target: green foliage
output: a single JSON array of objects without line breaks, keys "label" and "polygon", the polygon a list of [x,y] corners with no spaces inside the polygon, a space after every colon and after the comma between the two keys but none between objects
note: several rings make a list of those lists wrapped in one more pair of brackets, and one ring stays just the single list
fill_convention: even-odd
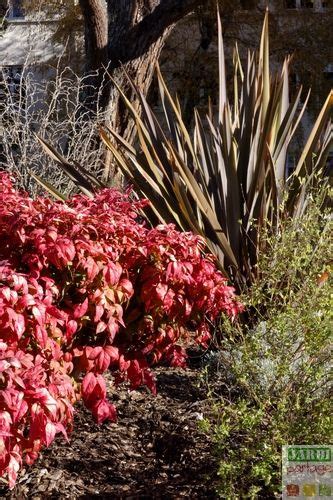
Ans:
[{"label": "green foliage", "polygon": [[258,321],[255,326],[242,326],[242,330],[235,332],[235,328],[225,322],[225,338],[222,342],[222,351],[217,356],[219,362],[217,371],[209,362],[206,372],[212,403],[212,411],[203,424],[203,428],[210,433],[219,462],[220,494],[222,498],[270,498],[280,492],[281,447],[285,444],[321,444],[329,442],[331,433],[331,403],[329,393],[332,388],[329,377],[330,341],[332,330],[332,283],[329,260],[332,254],[332,243],[331,239],[332,223],[328,214],[321,211],[322,196],[311,200],[307,210],[299,220],[286,220],[283,231],[273,237],[264,236],[268,251],[260,257],[261,279],[242,297]]},{"label": "green foliage", "polygon": [[268,225],[262,232],[263,251],[258,259],[258,273],[260,278],[246,294],[246,305],[253,310],[254,316],[258,319],[265,320],[267,315],[280,314],[284,307],[294,309],[294,305],[299,303],[299,307],[303,307],[305,299],[312,301],[321,288],[316,285],[329,275],[332,262],[332,242],[330,238],[330,233],[332,226],[329,208],[331,197],[331,189],[326,182],[320,189],[312,188],[309,192],[303,214],[295,218],[290,218],[281,222],[278,232],[272,236]]}]

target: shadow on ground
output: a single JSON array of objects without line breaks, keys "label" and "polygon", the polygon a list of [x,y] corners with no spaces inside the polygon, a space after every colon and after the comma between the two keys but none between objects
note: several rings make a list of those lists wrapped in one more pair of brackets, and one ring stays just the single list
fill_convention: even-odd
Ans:
[{"label": "shadow on ground", "polygon": [[89,413],[82,407],[78,406],[74,430],[69,445],[59,438],[50,449],[45,450],[36,464],[25,471],[15,489],[11,493],[0,488],[0,497],[8,499],[76,498],[137,499],[216,498],[214,481],[216,465],[212,456],[209,442],[198,428],[198,416],[206,405],[205,394],[198,387],[198,370],[192,369],[184,371],[159,367],[157,371],[158,395],[154,397],[144,389],[130,392],[125,388],[118,391],[114,398],[118,411],[118,423],[98,426],[93,423]]}]

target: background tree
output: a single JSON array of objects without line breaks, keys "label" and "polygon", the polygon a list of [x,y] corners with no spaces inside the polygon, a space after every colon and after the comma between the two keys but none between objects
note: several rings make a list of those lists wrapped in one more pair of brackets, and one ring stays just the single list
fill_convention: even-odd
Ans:
[{"label": "background tree", "polygon": [[[83,20],[85,47],[85,72],[90,75],[90,91],[85,93],[85,105],[89,106],[94,114],[97,103],[107,110],[108,124],[130,142],[133,138],[134,132],[133,124],[115,86],[105,74],[105,67],[114,81],[124,90],[131,102],[139,104],[128,80],[129,76],[143,94],[147,94],[153,78],[155,66],[167,37],[174,26],[192,12],[196,11],[203,21],[202,44],[208,46],[212,36],[212,16],[206,12],[216,13],[216,0],[79,0],[81,19],[70,0],[65,0],[59,10],[59,4],[54,0],[25,0],[25,10],[44,10],[47,14],[56,13],[59,18],[59,25],[63,27],[57,30],[65,39],[66,33],[70,32],[71,20],[76,24]],[[239,4],[228,0],[223,0],[220,6],[227,11],[231,5]]]},{"label": "background tree", "polygon": [[[212,0],[79,0],[84,21],[86,56],[86,72],[95,74],[91,87],[93,91],[89,98],[89,104],[93,106],[97,102],[96,93],[99,89],[103,88],[101,103],[107,111],[109,125],[131,143],[134,137],[134,123],[130,118],[127,110],[114,84],[107,78],[103,84],[104,70],[105,66],[113,80],[120,86],[132,103],[139,108],[139,101],[129,82],[128,76],[145,96],[148,92],[153,78],[156,63],[159,58],[166,39],[175,25],[190,13],[196,11],[204,16],[207,11],[216,12],[216,2]],[[208,29],[204,34],[204,43],[210,43],[211,27],[208,22]],[[225,0],[222,5],[232,5],[231,0]],[[108,176],[108,161],[106,161],[106,176]]]},{"label": "background tree", "polygon": [[[176,23],[200,6],[213,7],[215,3],[211,0],[107,0],[79,0],[84,20],[86,48],[86,72],[96,72],[95,89],[101,88],[103,74],[103,68],[107,67],[112,77],[125,91],[132,102],[136,102],[136,95],[132,92],[126,73],[146,96],[152,81],[155,65],[159,57],[166,38]],[[131,141],[133,133],[133,123],[130,121],[118,93],[113,85],[105,85],[102,103],[108,110],[110,125],[127,139]]]}]

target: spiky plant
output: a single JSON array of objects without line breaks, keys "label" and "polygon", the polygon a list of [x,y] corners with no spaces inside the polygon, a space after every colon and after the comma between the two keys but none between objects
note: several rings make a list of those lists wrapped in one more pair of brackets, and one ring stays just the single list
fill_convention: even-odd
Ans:
[{"label": "spiky plant", "polygon": [[260,236],[262,227],[269,223],[273,232],[278,230],[280,216],[297,216],[304,206],[306,190],[319,170],[325,165],[332,140],[332,128],[329,115],[333,104],[333,92],[329,95],[304,147],[295,170],[290,179],[286,178],[287,151],[307,105],[309,93],[301,106],[301,88],[290,102],[288,80],[290,57],[285,59],[280,74],[270,75],[269,55],[268,12],[266,13],[261,39],[259,54],[249,52],[244,68],[236,45],[233,58],[234,77],[232,102],[228,96],[221,22],[218,16],[219,82],[218,114],[209,105],[207,117],[202,118],[198,111],[194,109],[194,127],[192,132],[185,126],[178,100],[172,98],[159,69],[157,73],[160,94],[167,131],[161,125],[140,90],[136,89],[142,104],[141,117],[119,89],[136,122],[138,141],[137,149],[125,142],[110,130],[102,130],[102,137],[123,172],[135,185],[139,193],[150,200],[154,214],[162,222],[172,222],[184,230],[191,230],[205,237],[208,247],[216,256],[224,273],[240,286],[253,281],[258,274],[257,261],[261,247]]},{"label": "spiky plant", "polygon": [[[218,113],[214,113],[210,104],[205,118],[195,108],[193,131],[185,126],[179,101],[172,97],[158,67],[157,77],[166,126],[162,126],[139,88],[135,88],[141,102],[141,114],[134,108],[120,87],[119,92],[135,120],[137,132],[137,147],[132,146],[111,130],[102,128],[101,136],[124,175],[133,183],[138,194],[151,200],[151,209],[145,213],[152,222],[173,223],[182,230],[194,232],[204,237],[208,248],[217,258],[222,272],[240,289],[252,283],[258,276],[258,255],[262,251],[261,230],[269,225],[272,232],[278,232],[280,217],[297,217],[306,205],[306,198],[309,187],[321,177],[317,175],[325,165],[332,142],[332,128],[330,115],[333,103],[333,91],[327,98],[304,147],[295,170],[290,178],[286,179],[286,164],[288,149],[307,106],[309,92],[301,105],[302,88],[290,101],[288,77],[291,58],[286,57],[279,75],[270,74],[269,51],[268,13],[265,14],[259,53],[249,53],[243,66],[236,45],[233,58],[233,97],[229,99],[227,88],[221,21],[218,15],[219,85]],[[86,190],[95,188],[98,184],[77,168],[79,184]],[[90,189],[83,181],[82,175],[90,184]]]}]

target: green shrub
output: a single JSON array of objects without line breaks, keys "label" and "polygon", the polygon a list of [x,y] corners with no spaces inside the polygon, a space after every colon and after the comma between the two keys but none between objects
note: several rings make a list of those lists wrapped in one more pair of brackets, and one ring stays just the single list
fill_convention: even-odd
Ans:
[{"label": "green shrub", "polygon": [[208,363],[205,372],[212,403],[211,412],[201,424],[210,433],[219,462],[218,474],[220,478],[219,494],[223,498],[272,498],[280,492],[281,448],[283,444],[322,444],[328,442],[330,434],[330,403],[329,392],[331,388],[329,377],[330,339],[332,328],[332,283],[329,260],[332,253],[332,244],[330,240],[331,220],[328,214],[320,211],[322,196],[317,196],[300,219],[286,221],[279,235],[266,239],[266,253],[259,258],[261,279],[241,298],[251,312],[248,325],[236,327],[225,321],[222,326],[225,336],[219,353],[213,357],[218,364]]}]

